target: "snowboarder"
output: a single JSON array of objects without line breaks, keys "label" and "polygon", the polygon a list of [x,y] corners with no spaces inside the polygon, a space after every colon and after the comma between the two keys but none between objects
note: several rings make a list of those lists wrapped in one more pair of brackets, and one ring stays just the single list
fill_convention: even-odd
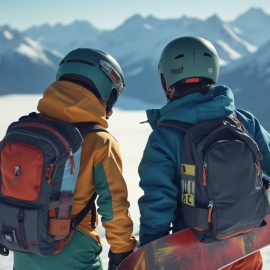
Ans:
[{"label": "snowboarder", "polygon": [[[120,66],[112,56],[103,51],[85,48],[73,50],[65,56],[59,65],[55,82],[46,89],[36,108],[43,116],[64,121],[75,124],[83,122],[94,122],[105,129],[109,126],[106,120],[112,113],[113,106],[124,89],[124,77]],[[78,180],[75,189],[72,215],[76,216],[85,206],[95,192],[98,196],[97,204],[102,224],[105,229],[107,240],[110,246],[109,257],[109,269],[113,270],[128,255],[132,252],[136,244],[136,239],[132,236],[133,224],[128,212],[129,204],[127,200],[127,188],[122,173],[122,162],[118,143],[109,132],[92,132],[84,136]],[[60,270],[87,269],[103,269],[99,255],[102,249],[99,235],[96,229],[90,226],[90,222],[95,214],[91,212],[79,224],[67,246],[58,254],[44,257],[24,254],[18,252],[14,253],[14,270],[56,269]]]},{"label": "snowboarder", "polygon": [[[161,55],[158,67],[162,85],[168,101],[166,105],[160,109],[147,111],[148,121],[153,130],[149,138],[139,167],[140,185],[145,194],[139,199],[140,216],[140,245],[144,245],[154,240],[169,234],[172,223],[174,232],[187,227],[182,218],[181,207],[181,200],[190,199],[190,204],[194,205],[192,197],[181,198],[181,188],[178,184],[177,178],[181,175],[181,159],[184,133],[173,128],[158,126],[161,121],[168,120],[176,120],[192,124],[196,124],[203,121],[227,117],[234,114],[257,143],[262,154],[261,170],[266,174],[270,172],[270,135],[250,112],[235,108],[233,92],[226,86],[216,86],[219,75],[219,59],[215,48],[208,40],[198,37],[181,37],[170,42],[164,49]],[[260,251],[235,263],[226,269],[256,270],[262,269],[262,260]]]}]

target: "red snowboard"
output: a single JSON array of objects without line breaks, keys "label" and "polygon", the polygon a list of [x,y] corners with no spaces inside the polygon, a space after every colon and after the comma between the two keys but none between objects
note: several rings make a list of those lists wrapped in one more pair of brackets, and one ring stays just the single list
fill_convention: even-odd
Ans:
[{"label": "red snowboard", "polygon": [[213,270],[220,269],[266,246],[270,244],[270,214],[266,218],[267,225],[256,229],[250,233],[225,240],[208,244],[202,243],[196,239],[194,235],[190,229],[186,229],[162,238],[156,240],[140,248],[135,252],[123,261],[121,265],[116,269],[121,270],[199,270]]}]

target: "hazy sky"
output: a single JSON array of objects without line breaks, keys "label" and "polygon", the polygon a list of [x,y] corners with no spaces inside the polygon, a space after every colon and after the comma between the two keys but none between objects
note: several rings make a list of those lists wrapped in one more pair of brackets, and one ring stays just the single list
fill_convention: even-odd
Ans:
[{"label": "hazy sky", "polygon": [[159,18],[178,18],[185,14],[190,17],[206,18],[214,13],[218,14],[222,19],[231,20],[251,7],[260,7],[270,14],[270,0],[0,0],[0,25],[7,24],[19,29],[24,29],[32,25],[38,25],[47,22],[53,24],[60,22],[66,24],[71,22],[76,19],[89,21],[95,26],[102,29],[111,29],[119,25],[126,19],[134,14],[140,14],[144,16],[153,15]]}]

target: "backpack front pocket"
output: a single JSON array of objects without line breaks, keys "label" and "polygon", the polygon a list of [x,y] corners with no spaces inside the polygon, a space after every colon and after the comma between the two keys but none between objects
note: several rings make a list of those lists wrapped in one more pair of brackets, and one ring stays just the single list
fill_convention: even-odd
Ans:
[{"label": "backpack front pocket", "polygon": [[17,199],[28,201],[34,201],[38,199],[40,192],[42,180],[43,160],[43,153],[39,148],[29,144],[23,143],[11,142],[6,144],[1,152],[1,169],[2,177],[1,188],[1,192],[4,196],[12,198]]},{"label": "backpack front pocket", "polygon": [[48,210],[45,208],[39,208],[35,209],[27,208],[22,208],[15,206],[13,206],[0,202],[0,233],[0,243],[10,250],[26,253],[38,255],[45,255],[53,253],[57,248],[59,243],[56,241],[51,242],[48,236]]},{"label": "backpack front pocket", "polygon": [[247,146],[242,142],[237,140],[231,141],[224,140],[216,143],[211,146],[206,154],[207,170],[207,183],[206,188],[209,198],[212,202],[212,214],[209,221],[212,228],[213,236],[217,239],[223,239],[232,237],[236,235],[245,233],[257,227],[261,224],[266,213],[264,191],[256,162],[253,154]]}]

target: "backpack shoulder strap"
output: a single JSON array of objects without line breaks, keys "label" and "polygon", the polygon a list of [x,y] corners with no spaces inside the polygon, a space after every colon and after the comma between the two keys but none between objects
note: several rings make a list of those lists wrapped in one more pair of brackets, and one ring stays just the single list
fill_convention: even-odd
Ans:
[{"label": "backpack shoulder strap", "polygon": [[83,137],[84,137],[89,133],[95,132],[99,132],[100,131],[109,133],[107,129],[106,129],[100,125],[94,122],[81,122],[79,123],[74,123],[73,125],[79,130]]},{"label": "backpack shoulder strap", "polygon": [[187,132],[193,125],[189,123],[179,121],[175,120],[166,120],[159,122],[157,126],[160,127],[169,127],[174,128],[181,131],[185,133],[187,133]]},{"label": "backpack shoulder strap", "polygon": [[[91,210],[91,226],[92,228],[96,228],[96,208],[95,201],[97,197],[97,193],[95,192],[85,207],[80,211],[78,215],[73,218],[72,221],[71,225],[73,229],[75,229],[79,223],[83,220],[90,210]],[[109,133],[108,130],[107,130],[100,125],[96,123],[92,122],[82,122],[80,123],[75,123],[74,125],[80,132],[83,137],[90,133],[96,132],[100,132],[100,131]]]}]

